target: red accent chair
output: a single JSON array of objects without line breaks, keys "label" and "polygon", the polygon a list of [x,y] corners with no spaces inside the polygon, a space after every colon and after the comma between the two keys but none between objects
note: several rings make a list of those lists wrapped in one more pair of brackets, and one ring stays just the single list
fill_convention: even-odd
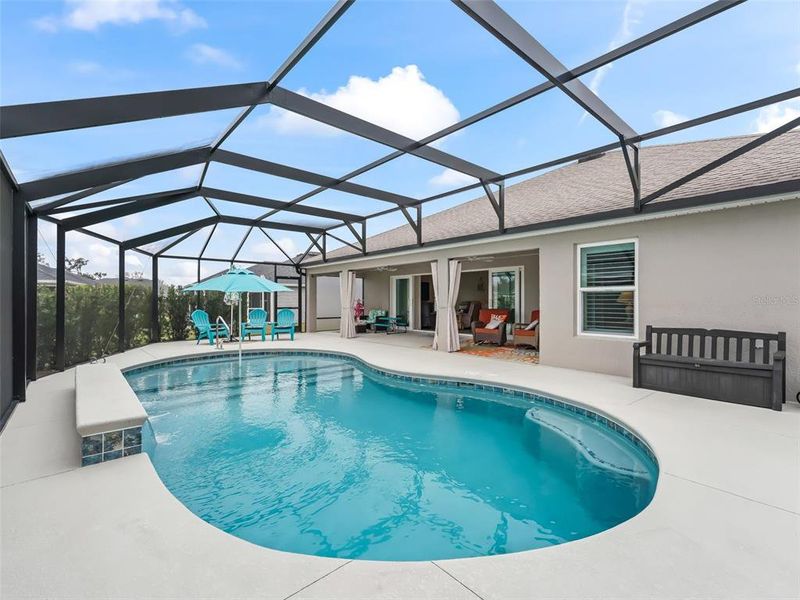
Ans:
[{"label": "red accent chair", "polygon": [[523,345],[529,345],[539,350],[539,334],[540,324],[537,324],[533,329],[529,330],[525,329],[532,322],[540,320],[540,309],[534,309],[531,313],[530,323],[516,323],[513,326],[513,340],[514,346]]},{"label": "red accent chair", "polygon": [[489,329],[485,327],[491,319],[493,315],[504,316],[507,322],[510,315],[510,309],[480,309],[478,319],[470,324],[474,343],[481,343],[486,342],[496,344],[500,346],[504,345],[507,339],[506,328],[508,323],[502,322],[497,329]]}]

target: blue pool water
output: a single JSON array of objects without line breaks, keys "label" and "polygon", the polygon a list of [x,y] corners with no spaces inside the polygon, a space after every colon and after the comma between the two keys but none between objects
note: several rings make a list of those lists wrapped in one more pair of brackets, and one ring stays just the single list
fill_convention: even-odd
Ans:
[{"label": "blue pool water", "polygon": [[500,554],[549,546],[592,535],[633,517],[651,501],[658,469],[644,451],[627,438],[592,419],[561,408],[501,393],[391,379],[355,362],[337,358],[283,355],[246,358],[240,368],[235,360],[196,361],[129,372],[126,376],[150,415],[144,445],[161,479],[174,495],[195,514],[224,531],[265,547],[320,556],[384,560],[425,560]]}]

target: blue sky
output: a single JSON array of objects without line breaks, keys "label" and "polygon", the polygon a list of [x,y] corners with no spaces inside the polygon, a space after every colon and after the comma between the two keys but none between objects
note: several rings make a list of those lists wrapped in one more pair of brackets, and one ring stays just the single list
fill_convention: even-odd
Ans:
[{"label": "blue sky", "polygon": [[[1,1],[0,6],[0,102],[10,104],[265,80],[330,7],[333,2],[127,0]],[[281,84],[411,137],[420,138],[540,82],[543,78],[449,2],[396,2],[359,0]],[[800,2],[753,0],[582,78],[637,131],[643,132],[800,85]],[[610,134],[555,89],[438,142],[437,147],[502,173],[612,141]],[[209,143],[238,112],[234,110],[3,141],[0,146],[20,181],[115,158]],[[702,6],[702,1],[500,1],[501,6],[571,68]],[[224,145],[229,149],[337,177],[391,151],[385,147],[262,105]],[[354,181],[419,198],[465,185],[469,179],[409,155],[361,176]],[[666,137],[660,143],[765,131],[800,113],[800,103],[791,102]],[[213,164],[207,184],[287,201],[308,190],[311,186]],[[186,216],[211,214],[201,201],[191,201],[100,226],[95,229],[123,239],[182,222]],[[109,198],[183,187],[196,181],[198,169],[187,169],[135,181],[97,197]],[[98,270],[116,272],[114,250],[76,233],[68,239],[68,254],[87,256]],[[328,191],[307,203],[362,214],[390,207],[385,203]],[[243,229],[219,228],[207,254],[228,257],[241,240]],[[241,253],[243,259],[276,259],[281,256],[265,239],[252,236]],[[161,272],[173,281],[188,281],[196,266],[175,262]],[[302,251],[307,244],[300,235],[275,232],[290,251]],[[257,209],[219,203],[225,213],[256,217]],[[195,253],[204,240],[199,234],[175,249]],[[399,224],[401,217],[381,219],[370,232]],[[283,214],[281,220],[319,225],[322,221]],[[469,194],[435,205],[435,211],[475,196]],[[43,227],[43,244],[53,248],[51,227]],[[130,270],[149,270],[132,256]]]}]

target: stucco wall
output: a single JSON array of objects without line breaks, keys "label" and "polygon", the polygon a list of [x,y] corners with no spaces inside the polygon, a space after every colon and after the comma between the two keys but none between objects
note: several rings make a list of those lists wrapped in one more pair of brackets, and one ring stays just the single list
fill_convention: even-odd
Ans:
[{"label": "stucco wall", "polygon": [[[639,239],[639,338],[647,325],[702,327],[774,332],[787,331],[787,394],[793,397],[800,389],[800,200],[795,199],[748,206],[708,210],[680,216],[660,217],[618,225],[577,227],[555,233],[534,233],[443,248],[424,248],[405,255],[366,257],[350,264],[348,268],[371,269],[381,264],[441,260],[467,255],[539,250],[538,304],[541,309],[541,363],[630,377],[632,365],[632,341],[578,336],[576,330],[576,244],[630,238]],[[382,301],[388,305],[388,274],[373,273],[386,277],[384,281],[374,280],[375,293],[383,294]],[[377,300],[370,284],[365,285],[368,306]],[[532,308],[535,291],[526,289],[526,304]],[[314,270],[337,270],[344,267],[331,264]],[[527,277],[529,283],[537,278]]]},{"label": "stucco wall", "polygon": [[589,338],[576,335],[576,244],[635,237],[639,239],[639,335],[641,339],[646,325],[701,327],[773,332],[786,330],[788,339],[787,353],[790,388],[796,393],[800,384],[798,365],[800,358],[800,200],[625,225],[564,233],[540,238],[542,326],[542,362],[550,365],[567,366],[620,375],[631,375],[631,342]]},{"label": "stucco wall", "polygon": [[475,272],[462,272],[458,298],[459,303],[471,301],[480,301],[482,307],[488,307],[488,294],[487,273],[483,271]]},{"label": "stucco wall", "polygon": [[12,307],[12,223],[13,189],[3,170],[0,168],[0,414],[4,413],[11,403],[13,389],[12,385],[13,380],[12,326],[13,322]]}]

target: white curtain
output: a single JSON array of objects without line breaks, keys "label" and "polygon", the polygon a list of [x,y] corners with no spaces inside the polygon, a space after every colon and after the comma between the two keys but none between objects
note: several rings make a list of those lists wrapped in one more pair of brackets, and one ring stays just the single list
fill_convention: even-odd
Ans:
[{"label": "white curtain", "polygon": [[434,335],[432,347],[433,350],[439,350],[439,332],[441,329],[443,320],[439,317],[443,313],[438,304],[438,299],[447,296],[439,289],[438,276],[438,261],[432,261],[431,264],[432,286],[433,294],[433,302],[436,312],[436,320],[434,330]]},{"label": "white curtain", "polygon": [[448,288],[446,320],[447,324],[447,335],[445,348],[447,352],[455,352],[460,350],[460,344],[458,322],[456,311],[457,300],[460,286],[461,270],[461,262],[453,259],[449,262],[449,284]]},{"label": "white curtain", "polygon": [[356,336],[354,319],[354,306],[355,300],[354,296],[355,288],[355,272],[347,271],[342,271],[340,274],[340,301],[341,305],[340,326],[340,337],[345,338],[353,338]]}]

